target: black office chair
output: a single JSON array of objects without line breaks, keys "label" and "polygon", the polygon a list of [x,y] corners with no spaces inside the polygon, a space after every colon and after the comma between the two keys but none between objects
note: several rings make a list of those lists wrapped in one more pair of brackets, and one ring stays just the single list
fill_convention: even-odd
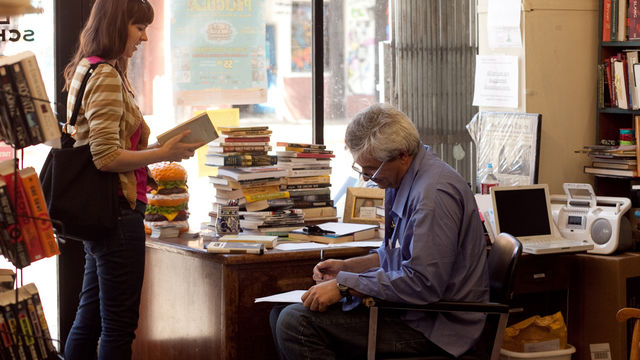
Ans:
[{"label": "black office chair", "polygon": [[[449,301],[441,301],[425,305],[417,305],[387,302],[370,297],[364,299],[365,305],[369,307],[370,312],[367,359],[372,360],[376,359],[376,344],[378,311],[403,311],[410,310],[444,312],[479,312],[487,314],[487,320],[480,338],[475,347],[463,355],[460,359],[468,360],[475,359],[499,359],[499,354],[510,309],[509,305],[512,297],[513,280],[519,256],[522,252],[522,245],[517,239],[506,233],[501,233],[495,240],[489,252],[488,259],[488,265],[490,281],[490,303],[484,303]],[[435,356],[415,357],[410,359],[438,360],[447,358]]]}]

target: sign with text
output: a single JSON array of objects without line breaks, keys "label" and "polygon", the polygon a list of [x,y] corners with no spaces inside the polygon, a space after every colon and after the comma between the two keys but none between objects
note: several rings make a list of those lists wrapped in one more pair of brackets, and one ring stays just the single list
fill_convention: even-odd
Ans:
[{"label": "sign with text", "polygon": [[255,104],[265,102],[267,93],[265,42],[265,0],[212,1],[200,0],[188,0],[186,1],[173,1],[171,7],[171,47],[173,80],[176,98],[181,102],[193,106],[208,106],[216,104]]}]

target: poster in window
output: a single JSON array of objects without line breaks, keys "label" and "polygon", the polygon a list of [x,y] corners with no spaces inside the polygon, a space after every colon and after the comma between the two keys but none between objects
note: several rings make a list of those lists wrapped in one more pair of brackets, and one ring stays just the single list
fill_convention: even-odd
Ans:
[{"label": "poster in window", "polygon": [[218,1],[186,0],[172,2],[170,25],[170,43],[172,66],[172,78],[178,101],[194,106],[206,106],[216,104],[254,104],[266,102],[267,91],[265,15],[265,0]]}]

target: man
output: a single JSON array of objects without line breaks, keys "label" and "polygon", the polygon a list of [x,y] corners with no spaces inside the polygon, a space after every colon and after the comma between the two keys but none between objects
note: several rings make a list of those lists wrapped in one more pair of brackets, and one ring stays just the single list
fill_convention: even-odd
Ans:
[{"label": "man", "polygon": [[[284,359],[309,359],[362,358],[366,353],[368,322],[368,309],[358,303],[358,295],[367,295],[390,301],[424,304],[442,300],[489,301],[489,285],[482,226],[473,194],[462,177],[421,143],[417,130],[405,114],[389,105],[376,104],[358,113],[346,128],[345,143],[355,159],[353,169],[385,190],[385,238],[381,247],[367,255],[345,260],[329,259],[316,265],[312,273],[316,283],[302,297],[303,303],[272,310],[271,321],[277,348]],[[451,355],[458,357],[473,346],[484,325],[484,316],[477,314],[409,312],[399,319],[392,315],[381,317],[378,324],[377,353],[389,353]]]}]

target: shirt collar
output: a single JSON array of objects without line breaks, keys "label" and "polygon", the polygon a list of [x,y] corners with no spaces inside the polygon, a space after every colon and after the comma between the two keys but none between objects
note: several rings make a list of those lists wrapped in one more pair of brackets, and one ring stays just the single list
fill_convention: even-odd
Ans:
[{"label": "shirt collar", "polygon": [[419,170],[419,166],[430,150],[429,146],[421,144],[420,149],[414,157],[407,171],[403,177],[400,186],[397,188],[393,205],[392,210],[398,217],[402,217],[403,209],[405,209],[414,180]]}]

